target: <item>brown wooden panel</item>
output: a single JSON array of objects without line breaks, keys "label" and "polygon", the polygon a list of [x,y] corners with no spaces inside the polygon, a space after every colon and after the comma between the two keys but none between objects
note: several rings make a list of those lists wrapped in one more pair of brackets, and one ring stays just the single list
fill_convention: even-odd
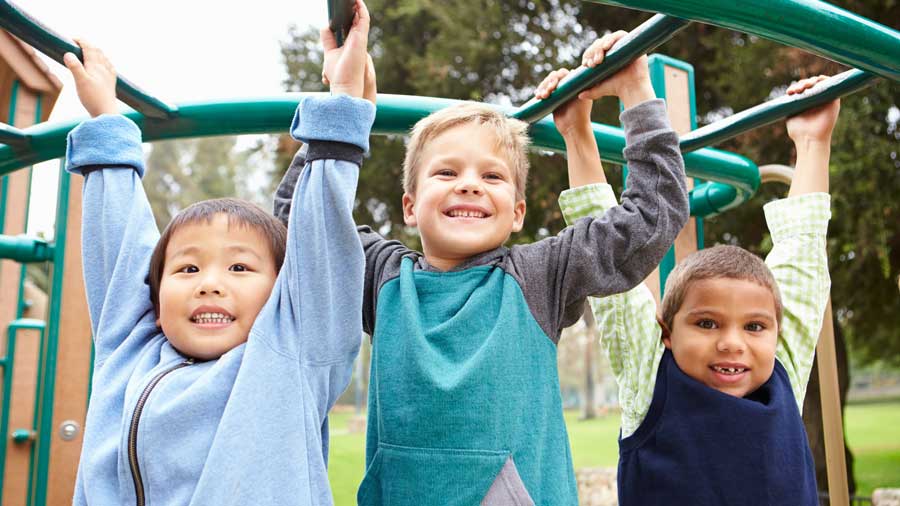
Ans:
[{"label": "brown wooden panel", "polygon": [[[36,330],[24,330],[17,331],[17,338],[9,424],[10,433],[18,429],[32,429],[36,393],[35,389],[40,341],[40,332]],[[5,506],[24,506],[26,503],[29,471],[32,442],[15,444],[8,438],[4,484],[1,503]]]},{"label": "brown wooden panel", "polygon": [[[50,461],[47,489],[47,504],[66,504],[70,502],[74,488],[78,461],[80,457],[87,406],[87,398],[91,361],[91,327],[82,276],[80,224],[82,207],[81,200],[83,178],[73,177],[70,185],[68,222],[62,293],[62,304],[59,326],[60,330],[53,410],[53,435],[51,440]],[[59,436],[59,428],[65,420],[73,420],[79,424],[80,430],[74,439],[66,441]]]}]

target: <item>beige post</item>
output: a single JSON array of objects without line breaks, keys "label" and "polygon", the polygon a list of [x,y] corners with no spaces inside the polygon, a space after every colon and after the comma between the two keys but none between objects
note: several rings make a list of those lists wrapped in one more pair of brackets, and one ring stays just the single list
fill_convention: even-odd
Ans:
[{"label": "beige post", "polygon": [[[667,110],[673,129],[680,135],[691,131],[690,90],[689,76],[687,71],[666,65],[664,73]],[[675,250],[676,263],[697,250],[697,235],[696,220],[691,218],[677,237],[674,244]],[[660,302],[660,277],[658,266],[646,279],[645,283],[650,289],[659,305]],[[686,178],[688,190],[693,189],[693,178]]]}]

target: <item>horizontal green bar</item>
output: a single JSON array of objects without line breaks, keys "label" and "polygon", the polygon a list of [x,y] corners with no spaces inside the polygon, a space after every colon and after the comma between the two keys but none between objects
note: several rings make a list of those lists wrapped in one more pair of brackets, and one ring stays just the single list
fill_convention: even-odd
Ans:
[{"label": "horizontal green bar", "polygon": [[54,246],[40,239],[35,238],[22,235],[18,236],[0,235],[0,258],[7,259],[22,263],[41,262],[51,260],[53,257]]},{"label": "horizontal green bar", "polygon": [[28,136],[20,129],[0,122],[0,143],[19,146],[25,145],[28,141]]},{"label": "horizontal green bar", "polygon": [[[41,23],[7,0],[0,0],[0,26],[12,34],[59,63],[63,65],[63,55],[67,52],[71,52],[83,60],[81,49],[73,42],[58,34]],[[123,77],[119,76],[116,83],[117,98],[148,117],[167,118],[177,114],[177,108],[164,102],[142,90]]]},{"label": "horizontal green bar", "polygon": [[21,444],[30,440],[34,438],[34,431],[27,429],[17,429],[12,432],[11,437],[12,441],[17,444]]},{"label": "horizontal green bar", "polygon": [[860,90],[874,83],[878,76],[854,69],[831,77],[802,94],[790,96],[786,95],[755,106],[724,119],[687,133],[679,138],[682,152],[689,152],[708,146],[717,144],[747,131],[772,123]]},{"label": "horizontal green bar", "polygon": [[661,15],[655,15],[634,29],[625,37],[619,41],[605,57],[602,63],[592,68],[580,67],[568,75],[547,99],[532,99],[512,113],[513,117],[530,123],[534,123],[574,97],[580,92],[597,84],[611,76],[638,57],[649,52],[666,42],[676,33],[691,23],[687,20]]},{"label": "horizontal green bar", "polygon": [[[271,98],[251,99],[209,103],[180,104],[178,117],[167,120],[147,118],[135,112],[125,113],[142,128],[144,142],[167,139],[216,135],[254,134],[284,132],[300,99],[305,95],[317,94],[294,93]],[[705,148],[686,155],[685,160],[688,175],[735,186],[737,203],[742,202],[751,196],[759,185],[759,174],[756,166],[751,160],[736,154],[714,149]],[[32,139],[27,151],[15,150],[8,146],[0,146],[0,175],[47,160],[61,157],[65,155],[66,136],[81,120],[62,123],[40,124],[24,130]],[[381,135],[404,135],[420,119],[433,112],[461,102],[448,99],[382,94],[378,98],[377,114],[372,134]],[[593,128],[603,160],[615,163],[625,163],[622,151],[625,145],[624,134],[620,128],[594,123]],[[531,134],[534,147],[564,153],[565,145],[551,118],[547,117],[531,125]],[[497,107],[503,112],[510,113],[513,108]]]},{"label": "horizontal green bar", "polygon": [[844,64],[896,81],[900,80],[900,32],[823,1],[815,0],[677,0],[586,0],[592,2],[660,13],[719,26],[763,37],[779,43],[803,49]]}]

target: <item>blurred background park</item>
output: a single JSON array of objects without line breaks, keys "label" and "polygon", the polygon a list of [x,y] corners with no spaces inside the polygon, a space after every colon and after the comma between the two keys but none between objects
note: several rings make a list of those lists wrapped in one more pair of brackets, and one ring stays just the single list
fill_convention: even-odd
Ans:
[{"label": "blurred background park", "polygon": [[[882,82],[844,99],[833,140],[831,164],[832,216],[828,241],[839,370],[852,493],[864,496],[881,487],[900,487],[900,135],[900,84]],[[77,10],[51,0],[32,0],[23,6],[49,26],[67,35],[87,37],[108,52],[124,76],[171,102],[322,90],[318,27],[326,23],[325,0],[278,1],[264,0],[233,8],[210,2],[177,2],[166,0],[145,6],[147,18],[126,24],[107,21],[126,7],[102,0],[80,2]],[[590,42],[608,31],[634,28],[651,14],[569,0],[531,0],[447,2],[424,0],[369,0],[372,15],[371,52],[376,64],[379,92],[473,100],[515,105],[525,102],[546,73],[560,67],[573,68]],[[144,183],[161,228],[184,205],[206,198],[238,195],[270,209],[272,192],[299,145],[285,135],[201,138],[145,144],[148,168]],[[839,73],[845,66],[753,36],[695,23],[656,51],[694,65],[698,122],[702,126],[779,95],[790,81],[813,75]],[[602,356],[592,323],[583,321],[567,331],[559,345],[559,370],[576,468],[616,467],[618,419],[616,387]],[[356,220],[416,248],[418,236],[402,223],[400,182],[404,138],[376,136],[360,177]],[[366,343],[352,383],[331,418],[330,474],[337,504],[355,504],[355,492],[364,472],[364,406],[368,376]],[[531,242],[556,233],[564,226],[556,198],[567,186],[565,159],[555,154],[533,152],[525,228],[511,242]],[[786,186],[763,185],[748,203],[705,221],[706,244],[737,244],[764,256],[771,246],[761,207],[786,193]],[[792,164],[794,154],[782,122],[742,135],[717,147],[747,156],[758,164]],[[37,167],[29,230],[36,235],[52,234],[54,174],[59,164],[52,162]],[[895,29],[900,29],[900,3],[890,0],[851,0],[832,3]],[[817,372],[813,371],[804,411],[810,441],[820,467],[824,461]],[[51,120],[82,115],[64,68],[47,63],[67,84]],[[612,99],[595,104],[593,121],[617,125],[618,104]],[[37,286],[47,286],[47,272],[42,264],[29,265],[29,277]],[[607,174],[617,191],[621,191],[621,168],[606,164]],[[819,474],[820,489],[826,488],[823,466]]]}]

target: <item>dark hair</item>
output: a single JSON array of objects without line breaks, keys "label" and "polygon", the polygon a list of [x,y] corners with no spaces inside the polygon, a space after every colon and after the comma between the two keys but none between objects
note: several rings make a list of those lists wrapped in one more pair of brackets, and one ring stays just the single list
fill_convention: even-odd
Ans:
[{"label": "dark hair", "polygon": [[665,284],[665,294],[661,303],[663,323],[671,330],[674,322],[674,317],[683,303],[689,288],[695,281],[717,278],[726,278],[750,281],[768,289],[774,297],[777,325],[781,329],[783,309],[781,295],[774,276],[761,258],[740,247],[727,245],[718,245],[711,248],[700,250],[685,257],[670,273]]},{"label": "dark hair", "polygon": [[261,233],[268,241],[268,246],[274,258],[276,271],[280,270],[285,255],[287,231],[283,223],[251,202],[232,198],[221,198],[197,202],[180,211],[167,226],[158,241],[151,256],[148,282],[150,289],[150,296],[155,312],[159,316],[159,292],[165,261],[166,249],[173,234],[183,226],[200,222],[210,224],[217,214],[226,214],[229,219],[229,225],[235,224],[248,227]]}]

